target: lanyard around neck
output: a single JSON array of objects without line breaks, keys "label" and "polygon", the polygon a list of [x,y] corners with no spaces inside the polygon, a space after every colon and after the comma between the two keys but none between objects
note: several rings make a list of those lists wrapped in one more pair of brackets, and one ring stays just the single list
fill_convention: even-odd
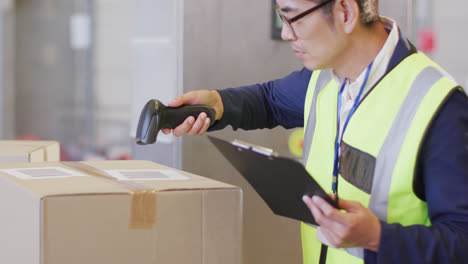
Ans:
[{"label": "lanyard around neck", "polygon": [[345,131],[350,120],[352,116],[355,112],[359,104],[360,99],[362,95],[368,80],[373,63],[373,61],[367,68],[367,70],[364,81],[356,98],[352,108],[349,113],[345,122],[340,137],[340,114],[342,94],[348,80],[349,79],[345,79],[341,88],[338,95],[337,116],[337,127],[335,144],[334,163],[333,175],[332,190],[336,196],[336,200],[338,200],[338,195],[337,191],[338,185],[339,161],[339,150],[343,137]]}]

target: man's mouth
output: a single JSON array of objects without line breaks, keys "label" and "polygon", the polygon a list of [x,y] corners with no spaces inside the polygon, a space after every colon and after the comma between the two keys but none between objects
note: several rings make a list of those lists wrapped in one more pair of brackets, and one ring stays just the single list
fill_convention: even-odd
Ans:
[{"label": "man's mouth", "polygon": [[293,50],[295,53],[297,57],[301,57],[305,55],[305,52],[301,51],[297,49],[292,48],[294,49]]},{"label": "man's mouth", "polygon": [[297,57],[301,57],[305,55],[305,52],[303,51],[299,48],[293,45],[291,45],[292,50],[294,51]]}]

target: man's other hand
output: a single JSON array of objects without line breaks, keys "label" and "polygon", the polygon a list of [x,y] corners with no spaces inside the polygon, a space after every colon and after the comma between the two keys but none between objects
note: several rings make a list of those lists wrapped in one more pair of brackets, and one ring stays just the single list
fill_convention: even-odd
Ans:
[{"label": "man's other hand", "polygon": [[339,248],[356,247],[361,247],[376,252],[378,251],[381,232],[381,225],[379,219],[367,208],[360,203],[356,201],[345,200],[340,198],[338,205],[340,209],[336,209],[323,199],[317,196],[310,197],[304,194],[303,200],[310,210],[316,221],[320,226],[320,230],[333,247]]}]

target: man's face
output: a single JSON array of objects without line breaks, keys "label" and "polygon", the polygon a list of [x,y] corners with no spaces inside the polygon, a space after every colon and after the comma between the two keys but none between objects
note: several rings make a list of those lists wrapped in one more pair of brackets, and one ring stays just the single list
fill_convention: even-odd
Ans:
[{"label": "man's face", "polygon": [[[285,40],[290,41],[291,46],[297,57],[302,60],[305,67],[312,70],[332,68],[337,62],[340,53],[344,46],[344,42],[343,35],[332,26],[327,19],[335,19],[333,17],[329,18],[325,17],[322,8],[303,17],[292,24],[295,34],[286,26],[283,27],[281,36]],[[277,0],[277,4],[287,18],[289,19],[317,5],[316,3],[310,0]],[[326,5],[334,5],[336,1]]]}]

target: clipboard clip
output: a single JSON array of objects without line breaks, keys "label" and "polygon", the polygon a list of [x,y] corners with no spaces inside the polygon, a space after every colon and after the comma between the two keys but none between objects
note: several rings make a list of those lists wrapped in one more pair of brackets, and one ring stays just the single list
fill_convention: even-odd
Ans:
[{"label": "clipboard clip", "polygon": [[277,157],[278,155],[277,153],[272,150],[272,149],[257,145],[249,143],[239,140],[235,139],[235,140],[231,142],[231,144],[239,148],[245,149],[247,150],[251,150],[260,154],[271,157]]}]

